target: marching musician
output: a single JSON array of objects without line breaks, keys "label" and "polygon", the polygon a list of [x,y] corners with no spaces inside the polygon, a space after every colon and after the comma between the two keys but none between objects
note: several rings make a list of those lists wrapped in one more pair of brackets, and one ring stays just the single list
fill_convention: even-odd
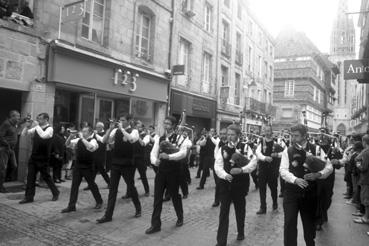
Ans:
[{"label": "marching musician", "polygon": [[199,186],[197,189],[200,190],[204,189],[204,186],[206,182],[207,177],[210,175],[210,169],[214,162],[214,151],[216,142],[214,137],[215,135],[215,129],[211,128],[209,132],[204,134],[202,137],[198,142],[201,148],[200,151],[200,162],[202,166],[202,174]]},{"label": "marching musician", "polygon": [[280,169],[280,173],[282,177],[286,182],[285,188],[283,205],[285,217],[284,220],[284,246],[297,246],[297,220],[298,212],[300,212],[304,233],[304,238],[307,246],[314,246],[316,233],[315,226],[315,219],[317,203],[317,180],[326,178],[332,173],[333,168],[329,160],[326,161],[323,169],[317,172],[311,172],[307,169],[305,164],[307,157],[312,155],[319,156],[323,161],[325,155],[318,147],[312,144],[307,141],[307,129],[305,125],[301,124],[297,124],[291,128],[292,146],[283,151]]},{"label": "marching musician", "polygon": [[228,143],[220,148],[220,149],[217,153],[214,167],[217,175],[221,181],[219,182],[220,188],[220,200],[221,202],[219,220],[219,225],[217,233],[217,246],[223,246],[227,245],[227,239],[229,223],[229,212],[232,201],[234,205],[238,232],[237,240],[244,240],[244,230],[246,206],[246,200],[245,198],[248,192],[249,184],[249,175],[256,167],[257,163],[255,157],[250,160],[248,164],[242,167],[237,167],[233,166],[233,154],[238,153],[244,155],[247,150],[247,145],[240,142],[240,137],[241,131],[238,125],[233,124],[227,127],[227,131]]},{"label": "marching musician", "polygon": [[[290,136],[288,130],[285,129],[281,131],[281,134],[279,138],[277,143],[284,149],[288,148],[290,145]],[[285,182],[282,177],[279,178],[280,184],[280,192],[279,197],[283,197],[284,190],[285,184]]]},{"label": "marching musician", "polygon": [[[278,203],[277,199],[278,193],[277,189],[278,183],[278,174],[281,157],[281,150],[279,150],[279,154],[275,149],[275,143],[272,134],[272,127],[269,125],[264,126],[264,131],[265,137],[261,141],[256,150],[256,155],[258,160],[259,170],[259,174],[258,178],[259,184],[260,204],[260,208],[257,212],[258,215],[266,213],[266,187],[268,183],[270,189],[273,202],[273,210],[278,210]],[[283,148],[279,146],[281,149]]]},{"label": "marching musician", "polygon": [[188,184],[191,183],[190,171],[188,166],[190,150],[192,146],[192,142],[190,139],[186,128],[184,128],[180,127],[179,131],[179,135],[177,136],[177,140],[176,144],[177,148],[181,148],[182,146],[186,146],[187,150],[186,157],[181,162],[181,174],[180,187],[182,191],[182,198],[185,199],[187,198],[189,193],[188,188]]},{"label": "marching musician", "polygon": [[155,143],[151,152],[151,163],[159,168],[155,178],[153,214],[151,220],[151,227],[146,230],[146,234],[151,234],[161,230],[161,214],[163,201],[163,197],[165,189],[169,191],[177,217],[176,227],[179,227],[183,225],[183,208],[181,196],[179,194],[179,190],[181,170],[181,165],[180,161],[186,157],[187,153],[187,149],[186,145],[182,145],[178,152],[171,153],[167,153],[160,149],[161,144],[166,142],[175,147],[177,138],[177,134],[174,132],[176,121],[175,117],[169,116],[164,120],[165,135],[155,139]]}]

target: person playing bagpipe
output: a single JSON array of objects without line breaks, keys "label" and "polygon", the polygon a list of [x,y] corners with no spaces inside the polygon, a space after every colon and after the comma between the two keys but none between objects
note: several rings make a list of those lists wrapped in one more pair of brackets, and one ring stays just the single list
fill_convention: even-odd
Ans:
[{"label": "person playing bagpipe", "polygon": [[227,239],[229,223],[229,212],[231,203],[234,204],[238,233],[237,240],[242,240],[245,238],[244,234],[244,230],[246,207],[246,197],[249,187],[249,173],[256,169],[257,162],[255,157],[249,159],[245,156],[248,146],[240,142],[240,137],[241,131],[238,125],[233,124],[227,127],[227,133],[228,143],[220,148],[216,156],[215,164],[214,168],[219,179],[220,199],[221,206],[220,207],[219,224],[217,234],[217,246],[223,246],[227,245]]},{"label": "person playing bagpipe", "polygon": [[318,199],[317,184],[317,180],[325,179],[332,173],[333,169],[332,165],[329,160],[324,160],[325,155],[317,146],[312,144],[307,141],[307,127],[302,124],[297,124],[291,128],[292,146],[282,152],[282,156],[280,170],[280,174],[286,182],[285,186],[283,206],[284,210],[284,246],[297,246],[297,218],[299,211],[301,217],[304,233],[305,242],[307,246],[314,246],[316,233],[315,223]]},{"label": "person playing bagpipe", "polygon": [[[288,148],[290,145],[290,136],[288,130],[284,129],[285,130],[282,130],[281,134],[277,141],[278,144],[284,149]],[[283,197],[284,189],[285,185],[285,181],[281,178],[283,177],[279,177],[280,185],[280,192],[279,197]]]}]

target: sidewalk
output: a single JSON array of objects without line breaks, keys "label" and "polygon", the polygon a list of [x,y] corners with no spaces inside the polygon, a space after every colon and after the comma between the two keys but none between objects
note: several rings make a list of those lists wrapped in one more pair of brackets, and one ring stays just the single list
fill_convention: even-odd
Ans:
[{"label": "sidewalk", "polygon": [[[175,227],[176,217],[171,202],[164,203],[162,217],[162,231],[153,235],[145,235],[145,229],[149,228],[152,209],[153,197],[140,197],[143,209],[142,217],[138,219],[133,218],[134,208],[131,201],[119,199],[125,194],[126,187],[122,179],[120,186],[114,217],[112,222],[100,225],[96,224],[95,220],[103,215],[104,210],[97,211],[93,209],[95,203],[90,191],[81,191],[87,184],[82,183],[76,212],[61,215],[60,211],[67,206],[69,197],[70,181],[60,185],[61,194],[59,202],[52,202],[50,190],[37,188],[35,203],[21,205],[17,203],[23,196],[23,192],[7,194],[0,194],[0,245],[95,245],[182,246],[207,246],[215,245],[216,232],[218,224],[219,208],[212,208],[214,185],[212,176],[202,191],[195,190],[200,179],[193,179],[193,183],[190,187],[190,197],[184,201],[184,226],[180,228]],[[365,233],[369,230],[369,226],[353,224],[351,214],[355,209],[351,206],[347,205],[341,195],[344,191],[343,173],[339,170],[336,174],[335,194],[332,206],[329,212],[329,222],[317,236],[317,245],[334,246],[363,246],[369,244],[369,238]],[[259,195],[251,184],[251,191],[247,198],[246,213],[246,239],[242,242],[236,242],[236,226],[233,208],[230,215],[229,245],[272,246],[283,245],[283,219],[282,200],[279,201],[279,212],[269,212],[262,217],[255,214],[259,207]],[[103,180],[98,176],[97,182],[105,202],[107,198],[108,191]],[[153,191],[153,182],[154,174],[150,168],[148,172],[151,191]],[[304,245],[301,225],[299,221],[299,245]],[[144,193],[141,181],[137,180],[136,184],[139,194]],[[195,169],[191,169],[191,175],[195,176]],[[268,201],[271,206],[270,196],[268,192]]]}]

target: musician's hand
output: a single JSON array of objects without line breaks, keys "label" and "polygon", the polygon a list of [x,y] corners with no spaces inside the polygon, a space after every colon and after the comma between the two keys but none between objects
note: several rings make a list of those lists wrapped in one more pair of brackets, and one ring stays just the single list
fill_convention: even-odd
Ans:
[{"label": "musician's hand", "polygon": [[110,122],[109,127],[110,130],[113,130],[115,127],[116,123],[114,122]]},{"label": "musician's hand", "polygon": [[225,181],[226,179],[229,183],[230,182],[233,180],[233,176],[229,174],[228,173],[225,177]]},{"label": "musician's hand", "polygon": [[230,174],[233,175],[237,175],[242,173],[242,169],[240,168],[233,168],[230,170]]},{"label": "musician's hand", "polygon": [[265,161],[269,163],[271,163],[273,160],[273,158],[268,156],[266,158],[265,156]]},{"label": "musician's hand", "polygon": [[312,153],[310,152],[306,152],[306,157],[311,156],[312,156]]},{"label": "musician's hand", "polygon": [[331,161],[332,165],[336,166],[340,166],[340,161],[336,159],[332,159]]},{"label": "musician's hand", "polygon": [[318,172],[319,173],[312,173],[306,174],[304,175],[304,179],[310,181],[314,181],[321,177],[322,175],[322,174]]},{"label": "musician's hand", "polygon": [[299,186],[299,187],[303,189],[307,187],[308,186],[308,182],[306,180],[299,178],[297,178],[294,183]]},{"label": "musician's hand", "polygon": [[169,155],[165,153],[160,153],[159,155],[159,159],[164,160],[168,160],[169,159]]},{"label": "musician's hand", "polygon": [[278,158],[278,153],[272,153],[271,156],[273,158]]},{"label": "musician's hand", "polygon": [[157,159],[155,163],[156,166],[159,166],[160,164],[160,159]]}]

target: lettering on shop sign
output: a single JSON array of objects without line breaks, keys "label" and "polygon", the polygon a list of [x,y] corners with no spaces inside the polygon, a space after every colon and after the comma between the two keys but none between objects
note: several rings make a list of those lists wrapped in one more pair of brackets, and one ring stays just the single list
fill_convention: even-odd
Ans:
[{"label": "lettering on shop sign", "polygon": [[197,111],[205,112],[209,112],[210,111],[209,106],[207,103],[201,100],[197,99],[193,99],[192,110]]},{"label": "lettering on shop sign", "polygon": [[358,82],[365,83],[369,83],[369,59],[362,59],[358,60],[345,60],[344,63],[344,79],[347,80],[353,79],[362,80]]},{"label": "lettering on shop sign", "polygon": [[130,86],[129,91],[132,92],[136,91],[137,87],[137,79],[139,76],[139,74],[135,73],[137,74],[132,75],[130,71],[127,71],[129,70],[123,72],[122,69],[116,69],[114,75],[114,85],[118,85],[119,84],[123,86],[123,87],[127,85]]}]

